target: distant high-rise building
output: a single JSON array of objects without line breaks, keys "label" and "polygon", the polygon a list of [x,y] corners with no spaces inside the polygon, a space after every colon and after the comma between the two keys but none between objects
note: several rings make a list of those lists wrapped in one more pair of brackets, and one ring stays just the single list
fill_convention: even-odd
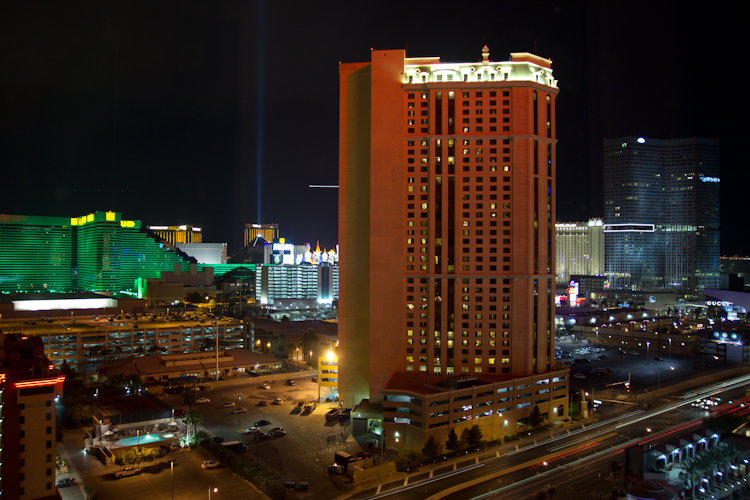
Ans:
[{"label": "distant high-rise building", "polygon": [[179,250],[196,259],[199,264],[227,264],[227,243],[179,243],[175,245]]},{"label": "distant high-rise building", "polygon": [[279,238],[279,223],[263,224],[246,223],[244,233],[244,245],[247,245],[253,242],[256,237],[260,236],[266,241],[270,243]]},{"label": "distant high-rise building", "polygon": [[170,226],[163,226],[149,225],[145,227],[157,234],[159,238],[172,245],[175,245],[179,243],[202,243],[202,228],[190,225]]},{"label": "distant high-rise building", "polygon": [[0,215],[0,292],[28,292],[106,291],[114,294],[138,295],[136,283],[139,278],[158,278],[161,271],[171,271],[176,263],[188,269],[189,262],[142,231],[140,221],[123,219],[120,212],[95,212],[79,218]]},{"label": "distant high-rise building", "polygon": [[382,425],[390,446],[418,447],[429,434],[441,441],[450,429],[485,423],[488,439],[523,429],[535,404],[549,420],[563,419],[567,406],[567,372],[557,369],[554,358],[555,223],[555,101],[558,91],[549,60],[527,53],[513,53],[510,61],[492,62],[485,46],[482,61],[471,63],[442,63],[438,57],[406,58],[404,50],[372,50],[370,62],[340,64],[339,222],[340,272],[338,376],[341,399],[356,405],[368,398],[370,405],[382,403]]},{"label": "distant high-rise building", "polygon": [[698,295],[705,288],[717,288],[719,283],[719,213],[719,140],[696,138],[665,140],[628,137],[604,141],[604,206],[606,271],[611,288],[637,290],[669,287],[685,297]]},{"label": "distant high-rise building", "polygon": [[604,275],[604,242],[603,223],[602,219],[592,219],[585,223],[556,223],[556,264],[557,284],[565,285],[569,283],[571,275]]}]

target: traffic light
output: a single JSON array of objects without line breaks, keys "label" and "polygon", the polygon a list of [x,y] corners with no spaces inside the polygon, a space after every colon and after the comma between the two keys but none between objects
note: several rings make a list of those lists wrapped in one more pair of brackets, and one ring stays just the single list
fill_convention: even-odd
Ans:
[{"label": "traffic light", "polygon": [[630,384],[628,383],[626,383],[625,386],[627,390],[628,394],[630,391]]}]

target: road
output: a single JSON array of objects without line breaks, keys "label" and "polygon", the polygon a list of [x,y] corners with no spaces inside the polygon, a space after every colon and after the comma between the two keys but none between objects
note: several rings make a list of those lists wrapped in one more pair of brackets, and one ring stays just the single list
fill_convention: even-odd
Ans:
[{"label": "road", "polygon": [[[416,497],[435,499],[493,498],[512,499],[529,498],[546,483],[556,485],[561,498],[586,498],[586,494],[595,499],[611,490],[608,463],[614,460],[623,462],[625,446],[671,432],[678,435],[700,426],[708,412],[689,406],[694,399],[691,391],[679,397],[652,400],[652,410],[634,409],[626,414],[601,420],[596,424],[535,443],[529,443],[519,450],[509,449],[506,444],[504,452],[479,453],[445,466],[431,466],[430,470],[379,486],[364,489],[354,494],[353,498],[386,498],[390,500],[404,500]],[[744,395],[749,377],[745,376],[734,384],[712,384],[698,388],[702,395],[723,394],[729,399]],[[675,422],[683,422],[675,427]]]}]

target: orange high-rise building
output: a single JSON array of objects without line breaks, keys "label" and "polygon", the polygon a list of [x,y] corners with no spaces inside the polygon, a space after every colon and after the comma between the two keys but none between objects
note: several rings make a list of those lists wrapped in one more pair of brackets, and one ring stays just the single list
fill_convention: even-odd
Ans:
[{"label": "orange high-rise building", "polygon": [[554,360],[555,218],[555,100],[559,90],[548,60],[529,53],[513,53],[507,62],[490,61],[487,46],[477,63],[442,63],[437,57],[405,58],[405,50],[372,50],[370,62],[340,64],[340,174],[339,229],[340,247],[339,354],[338,358],[340,398],[355,406],[367,398],[371,404],[382,404],[382,426],[391,446],[415,446],[433,432],[439,440],[454,426],[484,424],[488,438],[519,431],[536,405],[549,422],[567,417],[568,372]]}]

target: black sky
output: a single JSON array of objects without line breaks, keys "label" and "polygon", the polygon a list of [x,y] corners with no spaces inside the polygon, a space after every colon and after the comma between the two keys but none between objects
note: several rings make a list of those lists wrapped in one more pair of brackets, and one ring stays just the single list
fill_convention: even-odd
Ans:
[{"label": "black sky", "polygon": [[230,254],[239,250],[244,222],[258,222],[259,191],[262,222],[279,222],[282,235],[294,243],[317,242],[328,248],[337,243],[337,191],[308,189],[308,184],[336,184],[338,155],[338,62],[368,61],[370,49],[407,48],[407,56],[439,56],[445,62],[481,60],[481,46],[488,44],[492,60],[506,60],[511,52],[529,51],[550,58],[561,90],[557,102],[558,160],[558,221],[574,221],[602,215],[601,139],[631,135],[658,138],[697,137],[721,138],[722,176],[722,254],[750,254],[750,232],[742,226],[747,212],[743,198],[750,176],[740,154],[747,107],[744,86],[746,38],[736,10],[721,2],[708,4],[664,2],[316,2],[280,1],[260,2],[4,2],[0,7],[0,160],[3,186],[0,213],[71,216],[112,209],[148,224],[194,224],[204,227],[204,241],[229,242]]}]

